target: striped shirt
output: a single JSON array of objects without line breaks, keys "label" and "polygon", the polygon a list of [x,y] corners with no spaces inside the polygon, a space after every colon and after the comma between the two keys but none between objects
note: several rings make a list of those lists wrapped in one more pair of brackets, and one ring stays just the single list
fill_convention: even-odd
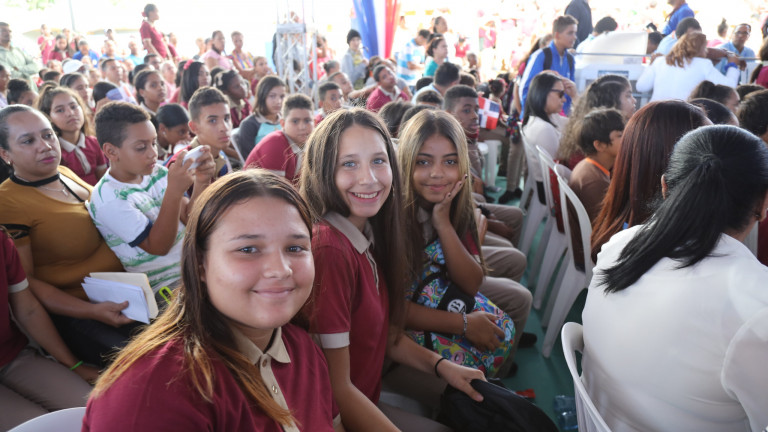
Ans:
[{"label": "striped shirt", "polygon": [[164,286],[169,286],[180,279],[180,259],[185,227],[178,221],[176,236],[173,246],[165,256],[151,255],[138,246],[149,236],[150,231],[160,212],[162,202],[168,183],[168,170],[158,164],[150,175],[144,176],[140,184],[132,184],[120,182],[111,176],[109,170],[99,181],[94,188],[87,206],[90,215],[108,245],[121,261],[126,271],[145,273],[149,279],[152,289],[156,292]]}]

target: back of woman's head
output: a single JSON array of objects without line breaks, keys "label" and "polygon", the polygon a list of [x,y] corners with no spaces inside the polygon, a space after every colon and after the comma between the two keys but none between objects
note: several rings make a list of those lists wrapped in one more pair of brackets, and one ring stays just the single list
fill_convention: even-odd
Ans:
[{"label": "back of woman's head", "polygon": [[682,36],[675,44],[670,52],[666,57],[667,64],[672,66],[683,67],[692,59],[701,55],[702,51],[706,46],[707,41],[705,35],[699,31],[692,31]]},{"label": "back of woman's head", "polygon": [[731,98],[735,90],[732,87],[714,83],[705,79],[696,87],[694,89],[689,97],[689,100],[701,98],[714,100],[723,104],[728,102],[729,98]]},{"label": "back of woman's head", "polygon": [[490,93],[499,98],[503,93],[505,89],[506,85],[505,81],[502,79],[496,79],[489,81],[488,86]]},{"label": "back of woman's head", "polygon": [[631,227],[645,222],[651,214],[651,205],[660,195],[660,179],[666,167],[675,144],[685,133],[710,123],[702,110],[688,103],[677,100],[651,102],[634,114],[625,127],[622,138],[622,144],[616,159],[609,188],[606,195],[602,210],[596,220],[592,236],[592,256],[594,260],[602,245],[606,242],[626,224]]},{"label": "back of woman's head", "polygon": [[765,217],[764,203],[768,189],[768,150],[763,142],[752,134],[732,126],[708,126],[688,133],[676,145],[664,175],[666,190],[665,197],[648,222],[624,248],[617,263],[606,271],[602,281],[608,292],[619,291],[633,284],[661,259],[667,257],[679,261],[679,268],[691,266],[711,255],[723,233],[733,236],[742,234],[757,221]]},{"label": "back of woman's head", "polygon": [[550,92],[556,83],[562,81],[559,76],[550,72],[542,72],[534,77],[530,85],[525,102],[524,112],[523,125],[527,124],[531,117],[538,117],[550,123],[549,116],[546,111],[547,100]]},{"label": "back of woman's head", "polygon": [[22,79],[15,78],[8,81],[6,98],[9,105],[15,104],[19,102],[25,93],[32,90],[28,82]]},{"label": "back of woman's head", "polygon": [[181,83],[180,101],[189,102],[189,101],[196,90],[200,87],[199,80],[199,74],[201,69],[206,66],[202,62],[189,60],[183,67]]},{"label": "back of woman's head", "polygon": [[270,114],[267,102],[269,94],[275,87],[285,87],[285,82],[280,78],[274,75],[267,75],[259,80],[256,89],[256,99],[254,111],[266,116]]},{"label": "back of woman's head", "polygon": [[186,109],[181,105],[174,103],[170,103],[160,107],[157,112],[157,119],[158,123],[163,125],[168,128],[172,128],[189,122],[189,115]]},{"label": "back of woman's head", "polygon": [[378,113],[379,117],[384,121],[386,125],[391,137],[396,138],[400,127],[403,116],[413,105],[411,103],[400,100],[395,101],[390,101],[383,106]]},{"label": "back of woman's head", "polygon": [[[269,394],[256,367],[239,351],[227,317],[213,305],[204,276],[204,263],[210,240],[227,211],[249,199],[267,197],[280,199],[295,207],[311,234],[311,219],[308,207],[293,186],[277,175],[260,169],[236,172],[221,179],[207,188],[196,201],[191,211],[183,244],[181,262],[181,284],[174,292],[173,298],[167,309],[154,323],[139,334],[122,350],[107,371],[103,373],[96,385],[92,396],[97,397],[105,391],[138,360],[170,342],[182,343],[184,356],[184,370],[189,374],[193,389],[203,399],[211,403],[214,397],[214,371],[212,360],[214,354],[225,365],[247,397],[270,417],[279,423],[286,424],[292,420],[290,412],[281,408]],[[258,215],[254,215],[254,223],[258,223]]]},{"label": "back of woman's head", "polygon": [[738,120],[734,114],[726,106],[721,103],[711,99],[701,98],[696,98],[689,101],[692,104],[703,109],[711,122],[716,125],[731,125],[738,126],[739,124]]}]

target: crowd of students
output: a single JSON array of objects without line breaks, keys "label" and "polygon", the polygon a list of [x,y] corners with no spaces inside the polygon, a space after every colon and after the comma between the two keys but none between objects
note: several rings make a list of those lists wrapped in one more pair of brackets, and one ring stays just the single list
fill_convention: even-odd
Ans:
[{"label": "crowd of students", "polygon": [[[721,282],[735,308],[749,300],[748,312],[728,315],[728,326],[711,330],[720,340],[707,365],[732,356],[730,345],[767,361],[765,348],[754,347],[765,324],[768,299],[758,290],[739,291],[764,277],[764,268],[737,243],[760,221],[759,259],[768,263],[768,227],[764,227],[768,174],[768,123],[768,91],[758,85],[737,85],[738,54],[728,54],[727,80],[706,57],[706,38],[700,31],[682,32],[669,54],[656,60],[637,84],[669,80],[682,69],[681,101],[654,86],[654,101],[638,110],[628,79],[605,74],[578,94],[571,56],[579,21],[567,14],[554,20],[551,37],[534,46],[517,81],[509,73],[483,83],[476,69],[461,70],[441,33],[419,30],[395,59],[365,58],[355,29],[347,35],[348,50],[339,63],[327,52],[315,95],[287,94],[286,82],[268,72],[266,61],[243,50],[242,33],[232,33],[235,50],[227,56],[224,33],[217,31],[195,59],[181,60],[170,38],[157,30],[158,8],[145,6],[141,37],[148,55],[125,71],[128,59],[94,53],[80,40],[79,61],[64,58],[70,44],[41,45],[44,56],[63,58],[65,74],[40,73],[47,78],[37,88],[28,80],[8,77],[22,72],[14,65],[0,65],[0,93],[6,92],[8,106],[0,110],[0,150],[5,180],[0,186],[3,264],[0,291],[10,298],[0,312],[0,396],[4,411],[0,427],[9,427],[45,412],[88,403],[83,430],[187,429],[192,430],[447,430],[443,424],[379,400],[384,387],[435,410],[446,382],[480,401],[470,381],[516,374],[515,350],[535,344],[536,336],[523,332],[531,307],[532,293],[520,283],[528,262],[517,248],[524,212],[506,203],[522,194],[519,185],[526,164],[536,197],[544,204],[544,176],[537,155],[523,152],[522,139],[540,147],[571,172],[569,183],[586,208],[593,226],[591,258],[598,265],[585,312],[587,385],[596,397],[612,426],[650,427],[651,423],[625,407],[636,390],[626,368],[604,363],[612,346],[606,309],[642,319],[643,314],[612,301],[624,291],[636,293],[643,274],[665,259],[682,260],[681,270],[670,264],[668,277],[718,263],[712,254],[738,255],[745,273]],[[106,270],[145,273],[163,313],[147,327],[122,315],[128,303],[90,302],[80,284],[86,275]],[[761,426],[768,423],[758,401],[766,399],[750,376],[762,362],[736,362],[722,373],[739,374],[709,397],[727,406],[706,423]],[[488,193],[497,188],[483,183],[484,162],[477,143],[487,139],[503,140],[507,189],[497,205]],[[478,127],[481,95],[501,105],[500,125],[492,131]],[[673,210],[687,207],[688,217],[723,214],[691,228],[718,233],[699,243]],[[743,158],[749,160],[751,189],[733,179]],[[20,327],[57,361],[51,362],[29,347]],[[684,180],[699,164],[708,166],[692,185]],[[694,62],[713,69],[693,79]],[[593,292],[606,285],[608,294],[600,303]],[[701,202],[686,195],[700,193],[717,195]],[[706,317],[693,309],[687,315],[693,323]],[[670,331],[663,316],[653,331]],[[24,384],[31,375],[47,384]],[[681,391],[695,393],[705,386],[692,385]],[[614,381],[621,387],[601,394]],[[448,26],[438,18],[432,30]],[[660,229],[668,223],[680,232]]]}]

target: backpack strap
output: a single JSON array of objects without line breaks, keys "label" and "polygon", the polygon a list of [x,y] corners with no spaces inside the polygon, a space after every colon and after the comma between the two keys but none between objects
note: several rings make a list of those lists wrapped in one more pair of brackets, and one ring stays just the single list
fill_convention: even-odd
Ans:
[{"label": "backpack strap", "polygon": [[[551,49],[552,48],[548,46],[542,49],[544,56],[543,70],[547,70],[551,68],[552,64],[552,58],[553,54]],[[567,61],[570,75],[575,77],[575,63],[573,55],[572,55],[566,50],[565,54]]]},{"label": "backpack strap", "polygon": [[547,70],[551,68],[552,62],[552,53],[551,48],[548,46],[544,48],[543,47],[542,52],[544,56],[544,61],[542,70]]}]

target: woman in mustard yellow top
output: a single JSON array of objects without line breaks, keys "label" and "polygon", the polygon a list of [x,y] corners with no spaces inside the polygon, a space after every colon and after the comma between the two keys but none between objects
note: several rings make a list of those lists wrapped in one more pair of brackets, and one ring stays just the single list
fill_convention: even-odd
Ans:
[{"label": "woman in mustard yellow top", "polygon": [[15,105],[0,110],[0,157],[14,169],[11,177],[0,185],[0,222],[12,235],[33,292],[49,312],[58,330],[69,347],[80,359],[93,364],[103,364],[103,355],[114,347],[123,345],[131,329],[135,327],[130,319],[120,313],[128,304],[117,304],[110,302],[90,303],[80,285],[84,277],[91,272],[106,271],[123,271],[121,264],[105,242],[92,222],[84,203],[89,198],[91,187],[66,168],[60,165],[61,152],[59,142],[48,120],[40,113],[30,107]]}]

